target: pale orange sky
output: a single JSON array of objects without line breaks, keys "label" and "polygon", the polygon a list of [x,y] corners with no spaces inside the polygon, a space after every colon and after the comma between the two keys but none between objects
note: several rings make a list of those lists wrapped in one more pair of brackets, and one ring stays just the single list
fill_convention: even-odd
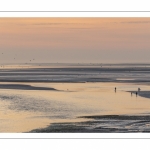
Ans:
[{"label": "pale orange sky", "polygon": [[105,62],[103,63],[136,62],[149,62],[150,50],[150,18],[0,18],[0,61],[1,63],[18,62],[27,62],[32,58],[36,59],[35,62],[94,62],[98,63]]}]

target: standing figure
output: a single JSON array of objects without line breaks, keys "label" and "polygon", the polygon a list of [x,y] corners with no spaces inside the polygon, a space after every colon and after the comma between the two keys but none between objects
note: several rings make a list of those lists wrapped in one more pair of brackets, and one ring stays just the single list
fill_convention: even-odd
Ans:
[{"label": "standing figure", "polygon": [[115,93],[116,91],[116,86],[115,88]]},{"label": "standing figure", "polygon": [[142,89],[138,88],[138,92],[140,92],[140,90]]}]

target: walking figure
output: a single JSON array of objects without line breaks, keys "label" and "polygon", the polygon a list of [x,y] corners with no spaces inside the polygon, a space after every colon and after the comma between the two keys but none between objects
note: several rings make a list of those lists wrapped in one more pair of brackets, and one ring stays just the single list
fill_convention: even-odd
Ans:
[{"label": "walking figure", "polygon": [[136,91],[136,97],[138,93]]},{"label": "walking figure", "polygon": [[116,86],[115,88],[115,93],[116,91]]}]

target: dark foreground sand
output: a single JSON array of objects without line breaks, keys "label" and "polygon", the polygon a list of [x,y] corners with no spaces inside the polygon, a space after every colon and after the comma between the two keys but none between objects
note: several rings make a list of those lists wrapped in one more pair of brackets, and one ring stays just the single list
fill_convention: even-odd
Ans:
[{"label": "dark foreground sand", "polygon": [[127,116],[111,115],[107,115],[105,116],[84,116],[81,118],[87,118],[92,120],[90,121],[81,122],[67,123],[54,123],[47,127],[48,128],[32,130],[31,132],[34,133],[124,133],[143,132],[150,132],[150,116]]}]

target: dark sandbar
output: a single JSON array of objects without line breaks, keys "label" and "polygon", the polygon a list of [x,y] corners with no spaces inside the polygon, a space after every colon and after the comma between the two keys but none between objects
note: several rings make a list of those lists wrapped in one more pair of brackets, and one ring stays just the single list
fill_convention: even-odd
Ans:
[{"label": "dark sandbar", "polygon": [[53,88],[43,87],[36,87],[28,85],[18,84],[0,84],[0,89],[11,89],[24,90],[57,90]]}]

